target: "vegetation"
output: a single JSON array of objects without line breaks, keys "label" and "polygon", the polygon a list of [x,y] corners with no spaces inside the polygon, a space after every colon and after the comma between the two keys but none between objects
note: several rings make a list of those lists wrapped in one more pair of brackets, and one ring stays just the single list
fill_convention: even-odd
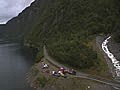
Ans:
[{"label": "vegetation", "polygon": [[31,72],[34,76],[37,75],[39,70],[35,67],[34,66],[31,68]]},{"label": "vegetation", "polygon": [[40,76],[37,78],[38,84],[39,82],[40,87],[44,88],[44,87],[46,84],[48,80],[47,81],[46,77],[42,76]]},{"label": "vegetation", "polygon": [[[8,32],[10,33],[14,33],[11,35],[15,36],[19,36],[21,35],[24,39],[25,43],[28,43],[35,46],[40,48],[38,49],[42,50],[43,46],[46,45],[49,52],[51,56],[52,56],[58,61],[67,65],[72,66],[76,68],[83,69],[89,69],[90,67],[99,66],[99,62],[100,62],[95,51],[94,52],[92,47],[93,45],[92,40],[94,40],[97,35],[106,34],[113,34],[116,41],[120,42],[120,31],[119,33],[120,25],[119,27],[120,19],[120,1],[118,0],[66,0],[36,0],[36,2],[32,4],[30,8],[28,8],[21,13],[18,17],[18,21],[17,18],[16,18],[8,22],[7,27],[11,26],[12,24],[16,31],[12,32]],[[42,54],[40,50],[38,57],[40,56],[41,58]],[[23,37],[23,31],[25,35]],[[16,25],[17,28],[15,28]],[[117,33],[114,32],[119,32]]]},{"label": "vegetation", "polygon": [[117,31],[114,35],[114,39],[116,42],[120,43],[120,31]]},{"label": "vegetation", "polygon": [[43,53],[43,49],[37,53],[36,60],[35,62],[38,63],[36,62],[42,61],[40,60],[44,57]]}]

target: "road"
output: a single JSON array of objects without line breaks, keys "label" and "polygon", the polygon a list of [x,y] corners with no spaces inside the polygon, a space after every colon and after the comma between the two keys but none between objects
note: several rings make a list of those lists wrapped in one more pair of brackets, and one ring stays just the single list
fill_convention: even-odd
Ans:
[{"label": "road", "polygon": [[[120,90],[120,83],[114,80],[106,79],[107,78],[98,77],[88,74],[77,71],[76,76],[72,76],[78,78],[82,78],[91,80],[99,82],[104,84],[109,85],[116,88]],[[65,67],[63,68],[68,69],[68,67],[66,67],[62,64],[59,63],[54,60],[55,59],[50,56],[49,55],[45,46],[44,47],[44,58],[57,67]]]}]

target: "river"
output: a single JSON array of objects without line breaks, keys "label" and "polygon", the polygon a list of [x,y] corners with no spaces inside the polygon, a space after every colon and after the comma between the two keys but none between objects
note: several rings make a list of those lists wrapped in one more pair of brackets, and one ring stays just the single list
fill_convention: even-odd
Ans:
[{"label": "river", "polygon": [[34,63],[34,58],[33,51],[29,49],[24,48],[24,47],[19,44],[15,43],[17,44],[13,43],[15,44],[0,44],[0,90],[32,90],[26,83],[25,78],[26,74],[30,69],[30,68]]}]

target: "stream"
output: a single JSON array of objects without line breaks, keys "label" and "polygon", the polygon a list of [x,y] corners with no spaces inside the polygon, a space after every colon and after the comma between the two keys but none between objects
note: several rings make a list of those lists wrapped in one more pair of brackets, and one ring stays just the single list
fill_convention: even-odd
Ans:
[{"label": "stream", "polygon": [[118,61],[114,55],[112,54],[114,53],[111,53],[107,45],[109,43],[109,39],[111,39],[111,36],[107,37],[109,38],[106,38],[102,44],[102,48],[104,52],[105,53],[106,53],[109,58],[114,66],[117,78],[118,77],[120,77],[120,61]]}]

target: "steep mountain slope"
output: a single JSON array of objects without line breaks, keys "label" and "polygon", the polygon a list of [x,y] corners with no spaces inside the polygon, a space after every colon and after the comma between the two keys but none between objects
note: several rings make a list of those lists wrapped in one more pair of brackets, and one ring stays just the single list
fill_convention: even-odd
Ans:
[{"label": "steep mountain slope", "polygon": [[[101,61],[99,57],[93,49],[94,40],[97,35],[109,34],[114,33],[112,34],[117,34],[113,32],[119,32],[120,26],[119,27],[120,19],[120,9],[119,4],[120,6],[120,1],[118,0],[98,0],[100,1],[92,0],[36,0],[32,5],[23,11],[19,16],[14,18],[7,23],[7,29],[6,33],[8,33],[6,37],[10,37],[13,38],[18,37],[16,38],[24,40],[24,42],[31,45],[32,46],[39,48],[39,50],[42,50],[44,44],[45,46],[45,43],[49,52],[54,58],[60,62],[70,66],[72,66],[78,69],[87,69],[91,67],[95,68],[100,66]],[[41,57],[42,53],[42,51],[38,52],[38,57]],[[115,38],[118,42],[120,37],[115,37]]]},{"label": "steep mountain slope", "polygon": [[14,38],[19,39],[21,39],[19,40],[23,39],[24,35],[30,31],[31,31],[31,30],[34,26],[35,25],[38,23],[37,21],[39,17],[39,16],[43,11],[42,9],[45,2],[43,1],[45,0],[36,0],[36,1],[32,3],[30,7],[27,7],[23,12],[22,10],[22,14],[21,12],[17,17],[15,17],[9,21],[8,22],[6,25],[6,31],[7,35],[6,33],[6,38],[11,39],[16,39]]},{"label": "steep mountain slope", "polygon": [[0,24],[0,38],[3,38],[4,37],[5,27],[7,25],[4,24]]}]

